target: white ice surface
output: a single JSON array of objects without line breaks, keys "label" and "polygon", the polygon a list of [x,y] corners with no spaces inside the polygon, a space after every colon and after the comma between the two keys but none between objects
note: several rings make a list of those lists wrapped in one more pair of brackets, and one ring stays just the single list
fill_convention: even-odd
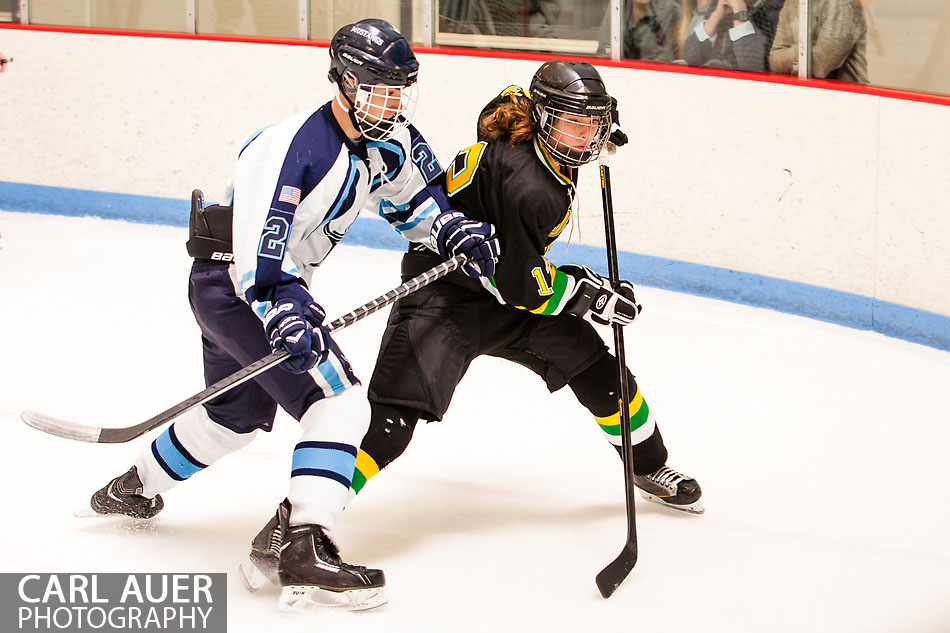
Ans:
[{"label": "white ice surface", "polygon": [[[28,408],[79,422],[122,427],[145,419],[203,388],[198,331],[185,300],[188,269],[184,229],[0,212],[0,287],[5,301],[0,320],[0,469],[2,572],[228,572],[229,628],[232,633],[274,631],[425,632],[544,631],[934,633],[950,631],[950,506],[945,498],[950,474],[950,353],[785,314],[647,288],[637,291],[646,311],[626,332],[628,359],[663,431],[673,466],[698,478],[704,488],[705,516],[676,514],[638,499],[639,563],[610,600],[600,598],[593,578],[620,550],[625,532],[621,462],[567,388],[550,396],[534,374],[501,360],[479,359],[461,385],[444,422],[420,427],[407,453],[369,484],[340,520],[335,536],[347,561],[384,568],[390,604],[373,612],[290,616],[276,611],[276,589],[248,595],[234,572],[253,536],[285,494],[296,423],[281,412],[276,430],[165,494],[166,510],[152,522],[72,517],[94,490],[125,469],[150,438],[122,445],[89,445],[47,436],[20,423],[18,413]],[[398,284],[398,253],[343,245],[330,257],[314,286],[331,319]],[[338,339],[364,381],[369,379],[386,314],[377,314],[340,333]]]}]

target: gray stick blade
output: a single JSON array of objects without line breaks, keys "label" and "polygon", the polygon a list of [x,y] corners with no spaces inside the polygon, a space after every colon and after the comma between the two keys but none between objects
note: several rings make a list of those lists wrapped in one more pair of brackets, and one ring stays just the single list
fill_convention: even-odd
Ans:
[{"label": "gray stick blade", "polygon": [[33,411],[26,410],[21,413],[21,418],[24,423],[36,429],[46,433],[68,439],[93,443],[98,443],[102,429],[83,425],[79,425]]}]

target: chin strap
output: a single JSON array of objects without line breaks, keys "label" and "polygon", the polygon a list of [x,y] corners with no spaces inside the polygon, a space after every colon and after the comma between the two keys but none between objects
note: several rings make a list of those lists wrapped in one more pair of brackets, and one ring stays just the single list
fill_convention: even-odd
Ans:
[{"label": "chin strap", "polygon": [[[349,97],[344,90],[339,80],[337,82],[338,92],[337,99],[341,106],[346,110],[349,119],[354,128],[362,137],[365,136],[359,122],[356,118],[354,112],[356,108],[355,104]],[[341,95],[345,101],[345,103],[339,101]]]}]

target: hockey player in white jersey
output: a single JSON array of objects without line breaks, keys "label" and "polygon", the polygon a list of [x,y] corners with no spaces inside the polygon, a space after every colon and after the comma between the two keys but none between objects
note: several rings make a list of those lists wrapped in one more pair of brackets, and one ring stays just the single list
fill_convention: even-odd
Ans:
[{"label": "hockey player in white jersey", "polygon": [[292,355],[275,369],[208,402],[163,431],[124,473],[91,496],[93,512],[151,519],[163,508],[161,493],[250,442],[259,429],[271,429],[278,404],[300,423],[301,435],[293,453],[289,490],[274,519],[281,535],[278,577],[283,588],[279,606],[288,611],[329,604],[358,610],[385,603],[383,571],[345,564],[328,535],[348,496],[358,448],[371,420],[367,397],[345,356],[323,326],[325,313],[315,299],[320,289],[309,286],[312,273],[344,235],[363,207],[375,210],[409,241],[421,242],[448,257],[467,252],[475,259],[467,274],[491,276],[500,252],[493,225],[472,221],[451,209],[441,185],[442,170],[431,149],[410,122],[414,104],[418,63],[406,39],[384,20],[368,19],[341,28],[331,41],[329,78],[339,88],[333,101],[262,130],[240,152],[229,193],[230,205],[202,208],[199,197],[193,204],[189,251],[195,258],[189,281],[189,300],[202,334],[205,379],[209,385],[275,350],[285,349]]}]

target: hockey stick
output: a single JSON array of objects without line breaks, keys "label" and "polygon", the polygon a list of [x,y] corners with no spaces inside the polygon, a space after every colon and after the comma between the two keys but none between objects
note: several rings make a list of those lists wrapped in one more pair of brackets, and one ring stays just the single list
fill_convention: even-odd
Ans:
[{"label": "hockey stick", "polygon": [[[120,443],[127,442],[170,421],[189,410],[255,377],[280,363],[290,355],[282,349],[252,363],[146,421],[128,427],[116,428],[106,428],[76,424],[31,411],[22,411],[21,418],[27,425],[49,434],[69,439],[93,443]],[[470,261],[469,255],[459,254],[331,322],[324,327],[331,333],[341,330],[427,285],[445,276]]]},{"label": "hockey stick", "polygon": [[[638,553],[634,493],[633,452],[629,421],[630,417],[629,408],[630,398],[625,357],[624,339],[622,325],[613,324],[614,344],[619,373],[620,401],[620,419],[623,455],[623,466],[626,497],[627,537],[623,548],[618,557],[604,568],[596,577],[596,583],[603,597],[608,599],[628,575],[637,562]],[[600,164],[601,185],[603,201],[609,281],[616,288],[620,281],[609,169],[605,150],[601,155]]]}]

